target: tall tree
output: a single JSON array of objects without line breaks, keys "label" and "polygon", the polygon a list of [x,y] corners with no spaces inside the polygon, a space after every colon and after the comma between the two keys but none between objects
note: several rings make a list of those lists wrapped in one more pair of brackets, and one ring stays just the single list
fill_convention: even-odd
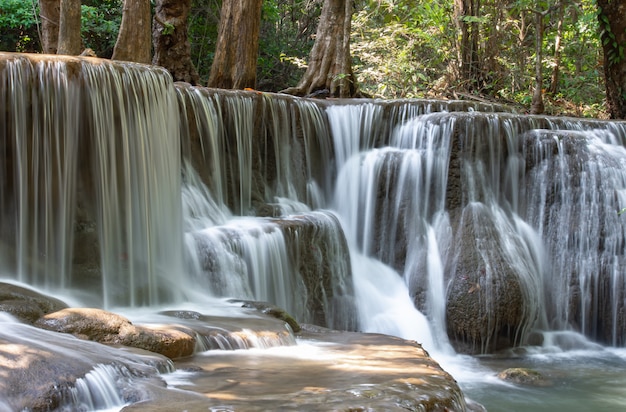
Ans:
[{"label": "tall tree", "polygon": [[262,0],[224,0],[221,8],[217,42],[214,60],[212,65],[208,83],[209,87],[232,89],[255,88],[256,84],[256,77]]},{"label": "tall tree", "polygon": [[151,15],[150,0],[125,0],[124,4],[121,24],[112,57],[115,60],[131,61],[148,64],[151,63]]},{"label": "tall tree", "polygon": [[619,119],[626,119],[626,4],[626,0],[597,0],[598,13],[604,57],[603,62],[605,78],[606,98],[607,108],[612,118]]},{"label": "tall tree", "polygon": [[479,44],[480,34],[479,30],[480,12],[480,0],[454,0],[454,16],[458,31],[457,51],[458,69],[457,77],[459,81],[467,90],[472,91],[480,90],[480,80],[482,76],[482,67],[479,51]]},{"label": "tall tree", "polygon": [[81,0],[60,0],[60,15],[57,54],[75,55],[80,54],[82,50],[81,29]]},{"label": "tall tree", "polygon": [[535,15],[535,81],[531,104],[530,110],[531,114],[543,114],[545,109],[543,98],[543,50],[544,28],[544,18],[550,11],[550,9],[544,11],[532,10]]},{"label": "tall tree", "polygon": [[357,82],[353,72],[350,50],[350,42],[352,11],[353,4],[352,0],[325,0],[320,17],[314,44],[309,56],[308,67],[302,78],[297,86],[283,91],[283,92],[296,95],[309,95],[320,90],[328,90],[329,95],[335,97],[352,97],[358,94]]},{"label": "tall tree", "polygon": [[194,85],[199,84],[199,76],[192,62],[188,33],[187,21],[191,5],[191,0],[156,0],[156,4],[152,34],[154,49],[153,63],[167,69],[175,81],[182,81]]},{"label": "tall tree", "polygon": [[60,9],[60,0],[39,0],[39,8],[41,24],[41,40],[43,52],[49,54],[56,54],[57,50],[59,31]]}]

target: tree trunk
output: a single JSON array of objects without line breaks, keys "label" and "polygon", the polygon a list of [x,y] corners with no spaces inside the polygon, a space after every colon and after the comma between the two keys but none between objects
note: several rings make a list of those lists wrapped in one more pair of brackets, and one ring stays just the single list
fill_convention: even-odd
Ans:
[{"label": "tree trunk", "polygon": [[535,25],[535,51],[536,55],[535,66],[535,85],[531,103],[530,114],[543,114],[545,109],[543,98],[543,50],[542,46],[543,44],[543,36],[544,28],[543,19],[546,14],[538,11],[534,11],[536,24]]},{"label": "tree trunk", "polygon": [[79,55],[82,51],[81,28],[81,0],[60,0],[60,16],[57,54],[74,55]]},{"label": "tree trunk", "polygon": [[355,77],[352,70],[350,50],[350,38],[352,11],[352,0],[325,0],[321,14],[314,45],[309,56],[309,63],[306,71],[298,85],[282,92],[298,95],[310,95],[316,92],[323,91],[333,97],[352,97],[357,95],[358,89]]},{"label": "tree trunk", "polygon": [[124,0],[123,14],[120,28],[113,53],[112,60],[132,61],[147,64],[151,64],[151,17],[150,0]]},{"label": "tree trunk", "polygon": [[554,63],[549,90],[549,93],[554,96],[558,90],[558,84],[560,75],[561,55],[561,41],[563,33],[563,28],[565,12],[565,2],[561,2],[559,6],[559,11],[557,27],[557,31],[555,40],[554,59]]},{"label": "tree trunk", "polygon": [[226,89],[256,88],[256,75],[261,16],[262,0],[224,0],[221,8],[216,51],[207,86]]},{"label": "tree trunk", "polygon": [[598,16],[600,27],[604,56],[603,62],[605,78],[607,108],[612,119],[626,119],[626,5],[626,1],[622,0],[597,0],[597,3],[599,11]]},{"label": "tree trunk", "polygon": [[43,53],[50,54],[56,54],[57,50],[59,31],[60,9],[60,0],[39,0],[39,4],[41,25],[41,41]]},{"label": "tree trunk", "polygon": [[482,65],[478,48],[480,33],[478,23],[480,8],[480,0],[454,0],[454,10],[455,20],[459,34],[459,38],[457,41],[457,50],[458,68],[457,79],[464,89],[468,91],[480,91],[482,88],[481,82],[482,74]]},{"label": "tree trunk", "polygon": [[191,59],[190,45],[188,40],[187,21],[191,5],[191,0],[157,0],[156,2],[152,33],[154,48],[153,64],[162,66],[168,70],[175,81],[187,82],[193,85],[199,84],[199,77]]}]

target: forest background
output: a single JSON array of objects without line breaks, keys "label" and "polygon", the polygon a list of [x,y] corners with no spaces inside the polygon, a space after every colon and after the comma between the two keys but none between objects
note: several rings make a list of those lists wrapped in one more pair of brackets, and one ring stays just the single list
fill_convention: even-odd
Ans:
[{"label": "forest background", "polygon": [[[600,21],[595,0],[565,1],[518,0],[505,1],[487,0],[470,2],[476,10],[461,17],[465,29],[471,31],[473,71],[470,84],[458,73],[461,59],[459,42],[463,41],[455,5],[461,0],[354,0],[350,40],[352,67],[362,94],[377,98],[445,98],[483,100],[507,104],[522,112],[530,111],[533,94],[537,87],[537,70],[541,71],[540,82],[547,114],[607,118]],[[313,46],[324,0],[264,0],[262,4],[256,83],[256,89],[263,91],[279,91],[296,85],[307,67],[307,59]],[[37,0],[0,0],[0,50],[41,53],[41,23]],[[92,49],[98,57],[108,58],[112,56],[122,18],[123,0],[83,0],[81,7],[81,36],[84,47]],[[188,33],[192,60],[203,84],[207,82],[215,54],[222,0],[192,0],[188,23]]]}]

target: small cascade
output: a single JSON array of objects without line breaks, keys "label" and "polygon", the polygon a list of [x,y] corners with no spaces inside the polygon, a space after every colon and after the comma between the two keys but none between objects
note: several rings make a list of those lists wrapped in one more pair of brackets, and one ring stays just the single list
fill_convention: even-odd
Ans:
[{"label": "small cascade", "polygon": [[272,302],[282,307],[294,310],[298,313],[303,313],[305,308],[297,308],[296,297],[304,294],[302,283],[292,276],[293,272],[289,267],[289,259],[283,234],[275,224],[262,220],[242,218],[230,221],[223,225],[210,227],[195,231],[191,236],[194,240],[200,264],[194,276],[196,287],[202,286],[202,290],[210,291],[216,296],[229,296],[245,299],[254,299]]},{"label": "small cascade", "polygon": [[272,331],[254,331],[247,329],[243,329],[239,331],[216,330],[206,333],[197,335],[197,345],[196,352],[203,352],[211,350],[230,350],[253,349],[267,349],[275,347],[280,347],[296,345],[296,341],[292,333],[281,331],[276,332]]},{"label": "small cascade", "polygon": [[91,372],[87,373],[84,377],[76,380],[74,388],[69,389],[69,393],[63,403],[68,407],[77,410],[93,411],[106,409],[121,408],[126,403],[120,393],[120,389],[118,386],[118,380],[128,379],[129,373],[122,368],[109,365],[96,365]]}]

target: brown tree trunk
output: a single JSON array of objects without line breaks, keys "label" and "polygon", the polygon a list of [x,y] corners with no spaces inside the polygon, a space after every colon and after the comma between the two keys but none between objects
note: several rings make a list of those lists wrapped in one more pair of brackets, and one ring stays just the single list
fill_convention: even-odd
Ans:
[{"label": "brown tree trunk", "polygon": [[191,57],[190,45],[188,40],[187,21],[191,5],[191,0],[156,0],[155,12],[152,31],[154,50],[153,64],[161,66],[168,70],[175,81],[187,82],[193,85],[199,84],[199,76],[192,62]]},{"label": "brown tree trunk", "polygon": [[598,16],[601,34],[601,41],[603,46],[604,56],[603,64],[604,68],[606,93],[607,108],[612,118],[617,119],[626,119],[626,0],[597,0],[597,3],[599,11]]},{"label": "brown tree trunk", "polygon": [[297,95],[310,95],[317,91],[327,90],[327,94],[333,97],[352,97],[357,95],[358,89],[355,77],[352,68],[350,50],[350,38],[352,11],[352,0],[325,0],[321,14],[314,45],[309,56],[308,68],[297,86],[283,91],[283,92]]},{"label": "brown tree trunk", "polygon": [[81,28],[81,0],[60,0],[60,13],[59,30],[57,54],[74,55],[79,55],[82,51]]},{"label": "brown tree trunk", "polygon": [[458,68],[457,79],[464,89],[471,91],[481,91],[482,65],[478,47],[480,34],[477,20],[480,15],[480,0],[454,0],[454,14],[455,20],[459,34],[459,38],[457,42],[457,50]]},{"label": "brown tree trunk", "polygon": [[147,64],[151,64],[151,17],[150,0],[125,0],[124,3],[122,20],[116,43],[114,49],[112,59],[116,60],[131,61]]},{"label": "brown tree trunk", "polygon": [[555,95],[558,90],[558,84],[560,75],[561,55],[561,41],[563,33],[563,28],[565,12],[565,2],[561,2],[559,6],[559,13],[557,27],[557,31],[555,39],[554,59],[554,63],[549,90],[550,95]]},{"label": "brown tree trunk", "polygon": [[535,66],[535,85],[531,103],[530,114],[543,114],[545,109],[543,98],[543,89],[542,91],[543,83],[543,37],[544,27],[543,20],[546,14],[545,12],[534,11],[536,24],[535,25],[535,51],[536,55]]},{"label": "brown tree trunk", "polygon": [[39,5],[41,25],[41,41],[43,53],[50,54],[56,54],[57,50],[59,31],[60,9],[60,0],[39,0]]},{"label": "brown tree trunk", "polygon": [[216,50],[208,82],[209,87],[228,89],[234,89],[255,88],[261,15],[262,0],[224,0],[221,9]]}]

